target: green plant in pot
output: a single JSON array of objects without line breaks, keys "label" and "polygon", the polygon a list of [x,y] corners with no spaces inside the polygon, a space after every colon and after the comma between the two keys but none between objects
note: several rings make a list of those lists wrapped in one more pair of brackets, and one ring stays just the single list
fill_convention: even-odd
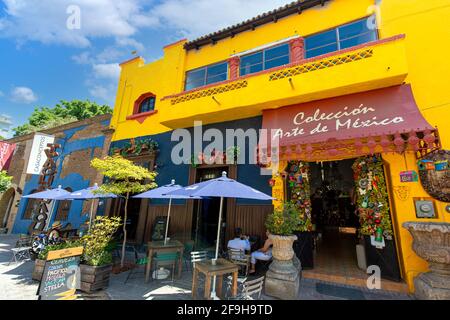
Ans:
[{"label": "green plant in pot", "polygon": [[294,253],[292,246],[293,242],[298,238],[293,233],[308,224],[308,222],[302,219],[296,206],[290,202],[284,203],[282,208],[274,210],[274,212],[267,217],[265,225],[270,234],[269,237],[273,243],[273,256],[275,259],[283,261],[292,260]]},{"label": "green plant in pot", "polygon": [[90,232],[81,238],[81,242],[84,247],[84,251],[82,260],[84,264],[91,266],[101,266],[113,263],[112,262],[112,246],[110,245],[113,240],[113,236],[122,224],[120,217],[112,217],[96,216],[95,222],[90,231]]}]

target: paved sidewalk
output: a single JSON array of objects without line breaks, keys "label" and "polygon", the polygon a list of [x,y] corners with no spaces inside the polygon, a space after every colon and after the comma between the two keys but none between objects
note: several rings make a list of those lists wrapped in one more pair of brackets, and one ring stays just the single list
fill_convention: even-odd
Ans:
[{"label": "paved sidewalk", "polygon": [[[191,287],[192,275],[190,271],[183,271],[181,280],[169,281],[152,281],[145,283],[142,267],[139,272],[133,275],[131,279],[124,283],[128,273],[123,273],[116,275],[111,275],[111,280],[108,289],[91,295],[82,295],[81,298],[85,300],[174,300],[191,300]],[[7,264],[12,259],[10,250],[15,244],[18,237],[14,235],[0,235],[0,300],[37,300],[36,292],[39,284],[31,279],[31,274],[35,263],[31,261]],[[413,297],[399,293],[378,290],[374,291],[364,288],[328,283],[311,279],[302,279],[300,287],[299,300],[409,300]],[[272,300],[273,298],[263,295],[262,300]],[[203,297],[201,287],[197,297]],[[224,292],[226,287],[224,284]]]}]

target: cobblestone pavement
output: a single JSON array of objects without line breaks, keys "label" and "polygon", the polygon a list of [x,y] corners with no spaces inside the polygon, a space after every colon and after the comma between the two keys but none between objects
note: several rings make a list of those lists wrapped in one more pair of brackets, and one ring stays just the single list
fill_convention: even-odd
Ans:
[{"label": "cobblestone pavement", "polygon": [[[81,294],[81,299],[86,300],[174,300],[191,300],[191,287],[192,275],[190,271],[184,271],[181,279],[173,281],[151,281],[145,284],[144,277],[144,270],[142,268],[133,272],[135,272],[125,284],[128,272],[111,276],[110,284],[107,290],[98,292],[90,295]],[[10,248],[16,243],[17,236],[5,235],[0,235],[0,300],[37,300],[36,292],[39,284],[31,279],[34,262],[29,261],[7,265],[11,258]],[[298,299],[303,300],[409,300],[413,297],[403,294],[378,290],[374,291],[364,288],[328,283],[311,279],[302,279]],[[270,300],[274,299],[263,294],[262,300]],[[203,293],[200,287],[197,297],[202,297]],[[224,292],[227,284],[224,284]]]}]

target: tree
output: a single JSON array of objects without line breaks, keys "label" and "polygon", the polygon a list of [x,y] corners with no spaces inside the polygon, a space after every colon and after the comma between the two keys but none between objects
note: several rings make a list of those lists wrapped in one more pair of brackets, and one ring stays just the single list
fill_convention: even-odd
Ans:
[{"label": "tree", "polygon": [[6,171],[0,171],[0,193],[2,193],[9,189],[11,185],[11,180],[12,182],[13,177],[9,176]]},{"label": "tree", "polygon": [[72,122],[86,119],[94,116],[108,113],[112,113],[112,108],[107,105],[98,105],[97,103],[87,100],[83,101],[79,100],[68,101],[62,100],[54,108],[44,107],[36,108],[28,119],[28,123],[17,127],[13,129],[15,133],[14,136],[18,136],[54,127]]},{"label": "tree", "polygon": [[123,229],[124,237],[122,247],[121,267],[124,267],[125,249],[127,237],[126,225],[127,217],[128,203],[130,195],[143,192],[158,187],[154,181],[157,174],[156,172],[152,172],[145,168],[134,164],[133,162],[120,156],[109,156],[102,159],[95,158],[91,162],[91,166],[97,170],[108,179],[96,192],[102,194],[112,193],[125,199],[124,212],[124,218]]}]

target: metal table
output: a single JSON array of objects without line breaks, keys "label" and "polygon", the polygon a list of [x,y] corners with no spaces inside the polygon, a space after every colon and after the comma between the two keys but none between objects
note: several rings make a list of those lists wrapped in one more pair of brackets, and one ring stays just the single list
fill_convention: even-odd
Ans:
[{"label": "metal table", "polygon": [[195,263],[195,267],[193,271],[192,292],[192,296],[195,300],[198,286],[198,277],[199,273],[203,273],[205,276],[205,291],[204,295],[206,299],[210,299],[211,292],[211,278],[216,276],[217,280],[217,285],[216,290],[219,297],[222,295],[222,291],[223,275],[231,273],[233,277],[232,290],[232,295],[234,298],[237,294],[237,284],[239,267],[227,260],[221,258],[217,260],[216,265],[212,265],[211,260],[208,260]]},{"label": "metal table", "polygon": [[184,245],[179,241],[175,240],[171,240],[164,244],[164,241],[154,241],[148,243],[148,260],[146,268],[145,277],[145,281],[148,282],[149,280],[152,262],[152,259],[155,253],[177,252],[179,253],[178,260],[178,268],[177,279],[181,278],[182,268],[182,261],[183,257]]}]

